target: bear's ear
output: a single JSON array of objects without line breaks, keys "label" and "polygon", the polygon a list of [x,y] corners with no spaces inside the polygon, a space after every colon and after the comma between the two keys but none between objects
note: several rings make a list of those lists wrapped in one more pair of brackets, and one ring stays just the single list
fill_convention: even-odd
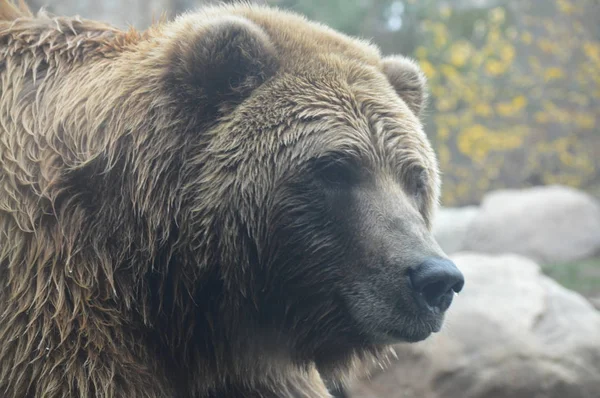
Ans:
[{"label": "bear's ear", "polygon": [[167,80],[171,89],[180,100],[182,93],[193,107],[218,110],[224,106],[239,103],[278,70],[278,60],[276,50],[266,33],[259,26],[244,18],[232,16],[217,18],[204,25],[187,26],[191,31],[183,32],[182,39],[175,42],[169,54]]},{"label": "bear's ear", "polygon": [[391,56],[383,59],[383,71],[398,94],[415,114],[420,117],[423,110],[426,106],[427,100],[427,85],[426,78],[418,65],[413,61],[407,58],[400,56]]}]

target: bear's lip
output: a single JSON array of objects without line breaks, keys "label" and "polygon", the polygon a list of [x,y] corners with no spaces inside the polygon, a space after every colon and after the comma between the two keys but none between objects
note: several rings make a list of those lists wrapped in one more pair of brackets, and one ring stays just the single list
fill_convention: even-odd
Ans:
[{"label": "bear's lip", "polygon": [[412,343],[424,340],[432,334],[440,331],[443,324],[443,315],[434,319],[422,320],[418,326],[414,326],[410,328],[394,329],[390,330],[385,334],[394,342],[405,342]]},{"label": "bear's lip", "polygon": [[406,342],[411,343],[424,340],[432,334],[440,331],[444,322],[444,312],[437,310],[423,312],[422,310],[421,312],[412,316],[410,328],[405,326],[406,318],[400,327],[392,327],[385,332],[386,340],[391,343]]}]

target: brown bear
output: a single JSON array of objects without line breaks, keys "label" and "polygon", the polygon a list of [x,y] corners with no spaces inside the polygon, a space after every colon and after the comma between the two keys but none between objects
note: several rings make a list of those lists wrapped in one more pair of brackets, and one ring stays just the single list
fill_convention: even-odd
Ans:
[{"label": "brown bear", "polygon": [[419,118],[425,102],[425,79],[414,63],[400,56],[381,57],[376,47],[290,13],[261,6],[241,5],[211,7],[154,26],[145,32],[123,31],[99,22],[31,13],[23,4],[0,0],[0,396],[7,398],[42,397],[323,398],[354,369],[381,357],[390,343],[419,341],[440,329],[446,308],[463,285],[462,275],[434,241],[429,230],[439,194],[438,165]]}]

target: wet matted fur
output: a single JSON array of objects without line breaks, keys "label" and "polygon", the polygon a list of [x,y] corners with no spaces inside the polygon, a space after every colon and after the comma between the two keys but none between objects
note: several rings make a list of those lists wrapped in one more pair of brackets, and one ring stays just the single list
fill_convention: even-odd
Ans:
[{"label": "wet matted fur", "polygon": [[[0,359],[0,395],[7,398],[38,397],[246,397],[329,397],[326,385],[336,383],[366,363],[384,360],[388,341],[377,333],[399,323],[402,340],[420,340],[424,322],[406,307],[392,314],[375,293],[392,291],[386,284],[400,273],[384,274],[391,260],[401,269],[438,250],[428,233],[439,190],[437,162],[418,119],[425,101],[425,79],[415,64],[400,56],[384,58],[373,45],[348,37],[296,15],[269,8],[247,5],[211,7],[153,26],[145,32],[123,31],[99,22],[31,13],[24,5],[0,0]],[[357,202],[335,196],[360,180]],[[381,237],[400,229],[411,236],[394,244]]]}]

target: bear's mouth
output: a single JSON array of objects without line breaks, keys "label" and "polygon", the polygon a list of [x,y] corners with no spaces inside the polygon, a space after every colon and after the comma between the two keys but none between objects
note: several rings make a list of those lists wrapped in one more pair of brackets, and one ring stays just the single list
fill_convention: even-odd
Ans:
[{"label": "bear's mouth", "polygon": [[412,297],[412,310],[405,312],[407,306],[406,302],[397,305],[397,314],[404,313],[400,318],[395,321],[393,326],[388,324],[388,328],[385,332],[386,340],[396,342],[417,342],[428,338],[431,334],[439,332],[442,328],[444,321],[446,312],[450,306],[456,293],[453,290],[442,296],[434,305],[420,292],[413,292]]},{"label": "bear's mouth", "polygon": [[444,322],[444,312],[437,311],[419,315],[403,316],[401,320],[397,321],[394,325],[388,325],[388,328],[383,329],[376,338],[378,343],[389,344],[393,344],[405,342],[410,343],[418,342],[426,339],[432,334],[440,331]]}]

